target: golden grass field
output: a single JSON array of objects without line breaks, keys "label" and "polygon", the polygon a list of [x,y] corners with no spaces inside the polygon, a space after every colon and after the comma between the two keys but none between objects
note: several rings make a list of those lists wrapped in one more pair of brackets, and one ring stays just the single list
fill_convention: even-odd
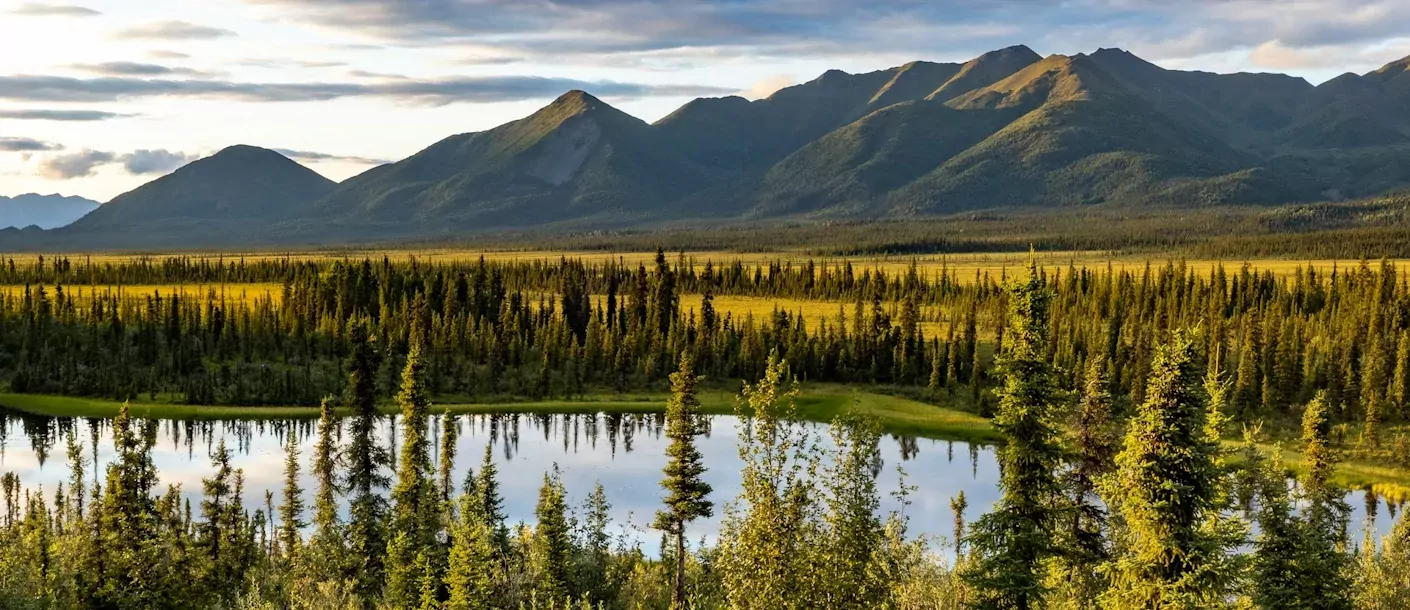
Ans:
[{"label": "golden grass field", "polygon": [[[839,265],[849,260],[856,270],[880,269],[893,276],[905,273],[913,262],[924,277],[934,278],[945,268],[965,283],[986,274],[993,278],[1020,273],[1031,257],[1048,271],[1066,273],[1069,268],[1112,269],[1139,272],[1146,266],[1159,267],[1170,262],[1162,259],[1107,256],[1099,252],[997,253],[919,256],[870,256],[839,258],[812,258],[792,252],[752,253],[698,252],[685,255],[699,268],[709,261],[722,266],[738,261],[748,266],[783,261],[797,264],[810,260],[826,265]],[[612,253],[592,252],[494,251],[453,249],[308,251],[283,253],[265,252],[182,255],[220,261],[291,258],[295,260],[380,259],[384,256],[400,261],[412,259],[428,262],[471,262],[482,256],[491,261],[535,261],[556,262],[564,257],[591,262],[619,261],[629,265],[651,264],[656,254],[648,252]],[[154,293],[166,297],[178,292],[188,298],[203,298],[212,293],[231,302],[250,304],[266,298],[278,302],[282,296],[282,284],[207,284],[108,286],[66,285],[65,290],[76,291],[80,302],[95,294],[110,294],[120,291],[123,296],[140,298]],[[821,319],[835,319],[840,308],[850,318],[854,304],[824,301],[721,295],[714,300],[716,310],[739,319],[752,314],[758,321],[772,315],[776,308],[802,315],[813,328]],[[1357,267],[1360,261],[1262,259],[1246,262],[1254,271],[1285,275],[1311,266],[1327,273],[1335,266],[1344,269]],[[1246,261],[1201,261],[1184,261],[1186,267],[1205,275],[1221,263],[1228,273],[1237,273]],[[932,337],[944,332],[943,316],[939,310],[930,307],[922,312],[924,334]],[[70,255],[71,259],[83,258],[97,264],[141,260],[143,255]],[[688,294],[681,297],[682,308],[699,310],[700,295]],[[0,285],[0,294],[17,294],[23,286]],[[14,258],[18,265],[34,261],[35,255]],[[674,263],[679,253],[668,255]]]},{"label": "golden grass field", "polygon": [[[95,295],[108,296],[116,294],[124,298],[139,299],[154,295],[166,298],[178,293],[184,298],[204,300],[208,295],[223,296],[226,303],[250,305],[265,299],[278,304],[282,298],[283,285],[270,283],[237,284],[134,285],[130,286],[103,285],[97,286],[75,285],[62,288],[81,303]],[[810,328],[816,328],[821,319],[834,320],[840,311],[850,319],[854,312],[854,304],[829,301],[722,295],[713,297],[713,305],[721,315],[731,315],[738,322],[751,315],[756,321],[761,322],[771,317],[777,308],[793,315],[802,315]],[[923,309],[921,327],[926,336],[931,337],[944,331],[939,308],[928,307]],[[698,312],[702,299],[701,294],[684,294],[680,297],[682,310]],[[22,293],[24,286],[14,285],[0,285],[0,294],[16,297]],[[606,295],[597,295],[598,306],[604,306]],[[55,286],[45,286],[46,291],[53,297]],[[537,303],[542,294],[532,294],[530,298]]]},{"label": "golden grass field", "polygon": [[[223,297],[229,303],[252,304],[264,298],[272,298],[277,304],[282,298],[283,284],[267,283],[236,283],[230,284],[137,285],[122,286],[114,285],[66,285],[61,288],[70,296],[75,297],[78,302],[84,302],[96,295],[103,296],[117,295],[122,298],[142,298],[153,295],[160,295],[163,299],[179,293],[183,298],[203,299],[212,293],[218,298]],[[0,294],[15,296],[21,295],[25,287],[21,285],[0,285]],[[44,286],[52,298],[56,286]]]},{"label": "golden grass field", "polygon": [[[1103,252],[1075,251],[1028,253],[984,253],[908,256],[815,257],[795,252],[742,253],[717,251],[687,252],[686,257],[700,267],[710,260],[717,265],[739,262],[750,266],[778,261],[800,263],[811,260],[819,264],[838,265],[850,260],[856,270],[879,269],[890,275],[905,273],[913,261],[924,276],[933,277],[946,268],[964,282],[986,274],[995,278],[1025,268],[1031,256],[1048,271],[1064,270],[1069,267],[1139,271],[1147,265],[1162,266],[1168,259],[1146,256],[1114,256]],[[617,261],[630,265],[651,264],[656,254],[649,252],[621,252],[484,251],[469,249],[350,250],[226,253],[176,253],[156,255],[114,254],[68,254],[71,260],[85,260],[96,263],[120,263],[146,259],[155,260],[169,256],[187,256],[197,260],[248,261],[272,259],[308,260],[365,259],[381,260],[385,256],[394,261],[415,260],[429,262],[473,262],[482,256],[488,261],[557,261],[564,257],[589,262]],[[1215,261],[1211,260],[1185,261],[1186,266],[1201,274],[1207,274],[1221,263],[1230,272],[1235,272],[1247,262],[1254,269],[1284,275],[1309,266],[1328,272],[1334,265],[1344,269],[1359,265],[1360,261],[1263,259]],[[10,256],[17,264],[32,263],[38,255]],[[673,263],[681,253],[667,253]]]}]

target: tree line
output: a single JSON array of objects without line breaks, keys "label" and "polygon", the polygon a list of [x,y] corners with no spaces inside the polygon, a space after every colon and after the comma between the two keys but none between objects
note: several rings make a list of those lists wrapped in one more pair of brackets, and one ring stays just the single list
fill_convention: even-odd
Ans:
[{"label": "tree line", "polygon": [[[992,374],[994,347],[1002,341],[1007,296],[1003,274],[962,277],[954,269],[857,270],[848,262],[785,261],[749,266],[658,254],[653,266],[571,260],[437,263],[275,259],[236,264],[179,258],[75,266],[69,259],[37,261],[5,271],[15,286],[0,296],[0,376],[14,391],[211,404],[316,405],[324,395],[344,393],[353,328],[360,326],[390,354],[406,354],[416,333],[423,335],[430,393],[469,399],[538,399],[630,390],[664,391],[677,354],[690,352],[699,371],[716,381],[759,378],[774,351],[805,381],[871,384],[992,414],[999,382]],[[1158,346],[1174,328],[1201,328],[1194,349],[1232,384],[1229,415],[1238,421],[1271,420],[1275,432],[1295,429],[1296,409],[1324,391],[1336,438],[1357,441],[1368,452],[1389,451],[1402,443],[1384,432],[1410,415],[1410,288],[1395,264],[1363,262],[1331,269],[1306,266],[1285,274],[1219,266],[1204,274],[1176,261],[1141,269],[1059,268],[1039,271],[1039,280],[1051,293],[1049,355],[1061,390],[1077,392],[1091,363],[1103,364],[1118,412],[1143,402]],[[161,289],[139,295],[119,287],[131,281],[222,281],[232,277],[281,285],[279,294],[247,300],[234,297],[235,287],[202,283],[195,290]],[[727,294],[781,299],[769,315],[737,315],[717,309],[714,299]],[[380,401],[397,393],[401,356],[393,356],[370,376]],[[101,288],[51,282],[86,274],[117,284]]]}]

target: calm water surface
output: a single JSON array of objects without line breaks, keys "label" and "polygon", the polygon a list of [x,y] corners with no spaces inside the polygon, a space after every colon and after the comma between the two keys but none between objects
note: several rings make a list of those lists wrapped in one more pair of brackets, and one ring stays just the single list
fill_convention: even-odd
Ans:
[{"label": "calm water surface", "polygon": [[[571,505],[580,508],[597,481],[603,485],[612,506],[613,532],[641,542],[652,553],[660,535],[646,527],[660,503],[665,446],[664,421],[660,415],[613,415],[466,415],[453,418],[461,433],[456,443],[456,481],[458,485],[470,468],[478,468],[487,445],[497,463],[508,520],[532,523],[535,501],[545,473],[557,464],[562,472]],[[153,457],[163,484],[179,484],[194,506],[199,504],[203,478],[214,472],[209,456],[223,438],[245,476],[245,504],[251,512],[264,506],[265,492],[272,492],[277,506],[282,488],[285,434],[294,434],[301,448],[301,484],[310,503],[316,486],[309,471],[316,439],[316,420],[290,420],[194,422],[162,420]],[[960,442],[885,436],[880,448],[883,464],[879,477],[883,511],[906,511],[913,533],[947,538],[954,527],[948,501],[962,490],[969,501],[968,521],[987,511],[997,498],[998,469],[992,448]],[[0,409],[0,472],[14,472],[26,487],[52,493],[69,475],[65,440],[68,430],[74,430],[91,464],[96,429],[98,463],[104,467],[113,457],[109,419],[37,417]],[[715,517],[694,522],[690,530],[692,539],[715,537],[725,505],[740,492],[737,418],[719,415],[710,419],[709,433],[697,442],[709,469],[704,478],[714,487]],[[1353,526],[1359,532],[1368,513],[1376,516],[1372,525],[1382,533],[1388,531],[1397,508],[1354,491],[1347,499],[1354,509]],[[396,452],[398,418],[387,417],[379,425],[381,440]],[[897,467],[904,471],[910,504],[904,507],[894,496],[903,482]],[[442,437],[437,416],[429,424],[437,451]],[[808,424],[828,447],[827,428]]]}]

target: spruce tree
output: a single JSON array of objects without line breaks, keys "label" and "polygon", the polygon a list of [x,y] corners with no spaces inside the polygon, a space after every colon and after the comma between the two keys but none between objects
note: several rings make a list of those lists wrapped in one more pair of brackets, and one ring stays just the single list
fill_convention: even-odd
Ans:
[{"label": "spruce tree", "polygon": [[1116,553],[1102,568],[1111,585],[1101,597],[1102,607],[1114,609],[1141,608],[1197,609],[1222,606],[1228,599],[1239,576],[1241,561],[1232,552],[1245,538],[1242,525],[1221,515],[1228,507],[1218,460],[1220,449],[1207,428],[1206,396],[1195,360],[1194,342],[1186,332],[1177,332],[1159,349],[1151,368],[1146,400],[1138,407],[1129,424],[1122,451],[1116,457],[1116,471],[1105,481],[1103,497],[1122,523],[1114,532]]},{"label": "spruce tree", "polygon": [[1311,607],[1335,609],[1350,608],[1350,583],[1347,573],[1351,558],[1344,549],[1350,510],[1340,491],[1331,485],[1330,478],[1335,466],[1330,447],[1331,422],[1324,393],[1319,392],[1308,404],[1303,415],[1303,441],[1307,470],[1302,479],[1305,507],[1303,511],[1297,582],[1301,601]]},{"label": "spruce tree", "polygon": [[285,475],[283,491],[283,502],[280,508],[280,523],[279,537],[284,552],[291,560],[297,553],[300,546],[300,530],[307,524],[303,519],[304,502],[303,491],[299,485],[299,451],[294,427],[290,426],[285,432],[287,437],[286,444]]},{"label": "spruce tree", "polygon": [[408,355],[397,400],[401,410],[402,437],[396,484],[391,493],[390,541],[386,560],[387,580],[386,598],[393,606],[411,606],[417,600],[424,579],[434,578],[434,574],[422,573],[418,559],[432,557],[440,524],[439,503],[434,490],[430,443],[427,432],[430,402],[424,383],[425,369],[420,342],[415,342]]},{"label": "spruce tree", "polygon": [[310,545],[315,557],[300,563],[305,566],[312,568],[324,578],[341,572],[341,567],[347,559],[342,527],[340,523],[336,498],[338,491],[335,471],[337,458],[337,449],[334,436],[338,423],[333,413],[332,401],[326,397],[322,402],[317,430],[318,438],[311,467],[316,483],[314,510],[314,531]]},{"label": "spruce tree", "polygon": [[1055,474],[1063,453],[1053,418],[1058,396],[1048,355],[1049,293],[1034,264],[1030,264],[1027,280],[1012,287],[1009,294],[1010,320],[998,365],[1003,384],[996,392],[1000,399],[994,425],[1007,440],[997,451],[1001,467],[1000,487],[1003,492],[992,511],[974,522],[967,540],[972,562],[960,575],[975,589],[975,607],[1028,609],[1042,606],[1044,593],[1044,563],[1060,551],[1056,534],[1063,490]]},{"label": "spruce tree", "polygon": [[582,526],[581,544],[582,558],[578,563],[577,578],[577,589],[582,592],[583,597],[599,603],[609,603],[617,598],[618,588],[610,568],[613,560],[610,546],[611,540],[608,530],[612,505],[608,501],[604,487],[600,481],[595,483],[593,492],[589,495],[583,507],[584,519]]},{"label": "spruce tree", "polygon": [[228,591],[236,576],[234,567],[237,561],[234,556],[237,551],[234,541],[239,533],[230,531],[233,526],[230,517],[231,510],[241,510],[240,506],[234,504],[233,471],[231,464],[231,456],[222,437],[211,458],[215,473],[210,477],[202,479],[203,487],[203,498],[201,502],[202,521],[197,528],[198,544],[204,559],[206,571],[201,580],[203,589],[213,594]]},{"label": "spruce tree", "polygon": [[692,359],[688,351],[681,355],[679,370],[671,375],[672,393],[667,405],[666,426],[670,443],[665,451],[669,461],[663,470],[665,477],[660,484],[667,491],[663,500],[665,508],[657,512],[652,526],[673,537],[675,546],[675,572],[671,604],[673,608],[685,608],[685,525],[697,519],[713,515],[713,505],[707,498],[711,492],[711,486],[702,479],[706,470],[703,457],[695,445],[695,438],[702,433],[696,387],[702,378],[694,375]]},{"label": "spruce tree", "polygon": [[[1252,470],[1257,484],[1258,500],[1256,518],[1260,531],[1252,560],[1252,601],[1256,607],[1268,610],[1278,610],[1320,606],[1303,603],[1301,579],[1307,576],[1299,567],[1303,532],[1294,511],[1286,480],[1286,473],[1281,463],[1280,450],[1274,450],[1272,458],[1267,465],[1256,463],[1245,464],[1245,468]],[[1256,451],[1248,452],[1256,457]]]},{"label": "spruce tree", "polygon": [[350,438],[343,455],[343,464],[346,471],[344,486],[349,496],[349,521],[346,529],[351,573],[355,592],[362,598],[364,607],[371,607],[383,588],[384,580],[384,563],[387,547],[386,536],[387,501],[379,492],[391,483],[385,471],[390,462],[390,455],[377,439],[378,425],[381,417],[376,404],[376,375],[379,359],[363,322],[353,323],[349,333],[351,352],[348,363],[348,402],[353,412],[348,434]]},{"label": "spruce tree", "polygon": [[565,493],[559,470],[555,464],[553,471],[545,474],[535,511],[537,525],[533,533],[533,558],[535,569],[534,589],[540,598],[555,603],[573,595],[570,589],[572,552]]},{"label": "spruce tree", "polygon": [[1099,359],[1094,359],[1087,368],[1085,384],[1073,424],[1073,461],[1064,477],[1071,509],[1063,542],[1066,550],[1054,565],[1054,589],[1062,589],[1063,607],[1080,607],[1094,599],[1104,586],[1095,568],[1108,558],[1109,551],[1106,538],[1107,514],[1096,494],[1097,482],[1109,473],[1117,445],[1117,439],[1111,423],[1112,399],[1105,364]]},{"label": "spruce tree", "polygon": [[487,444],[484,451],[481,466],[475,477],[475,492],[484,517],[493,532],[496,546],[502,553],[507,552],[509,534],[505,522],[506,518],[502,499],[499,492],[498,469],[493,460],[492,446]]},{"label": "spruce tree", "polygon": [[496,599],[497,549],[494,537],[494,528],[484,513],[484,506],[478,497],[466,493],[459,499],[459,510],[451,522],[449,534],[451,545],[446,573],[445,582],[448,593],[447,610],[488,610],[494,607]]}]

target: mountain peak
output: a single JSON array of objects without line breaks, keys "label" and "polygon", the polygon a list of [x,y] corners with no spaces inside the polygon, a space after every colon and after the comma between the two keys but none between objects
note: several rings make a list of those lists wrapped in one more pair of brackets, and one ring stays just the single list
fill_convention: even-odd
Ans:
[{"label": "mountain peak", "polygon": [[1120,94],[1120,88],[1108,73],[1101,69],[1091,57],[1082,54],[1070,55],[1054,54],[1028,65],[997,82],[950,99],[947,103],[953,107],[974,109],[987,108],[1034,108],[1046,102],[1061,101],[1090,100],[1096,95],[1109,94]]},{"label": "mountain peak", "polygon": [[570,107],[585,110],[607,105],[605,103],[585,91],[575,89],[564,93],[554,100],[549,107]]},{"label": "mountain peak", "polygon": [[981,55],[973,61],[979,61],[988,59],[1011,58],[1030,58],[1033,62],[1043,57],[1026,45],[1018,44],[988,52]]},{"label": "mountain peak", "polygon": [[1134,56],[1134,54],[1127,50],[1116,47],[1109,48],[1101,47],[1091,54],[1094,56]]},{"label": "mountain peak", "polygon": [[620,123],[636,125],[645,123],[623,112],[582,90],[570,90],[557,98],[552,102],[524,120],[532,124],[550,127],[559,125],[571,118],[584,115],[591,115],[599,119]]},{"label": "mountain peak", "polygon": [[1025,45],[1016,45],[988,52],[965,63],[954,75],[928,95],[927,99],[947,101],[975,90],[987,87],[1041,60],[1042,57]]},{"label": "mountain peak", "polygon": [[71,227],[76,230],[105,230],[124,229],[159,221],[181,220],[216,221],[282,218],[332,190],[333,182],[276,151],[249,145],[233,145],[117,197],[82,218]]},{"label": "mountain peak", "polygon": [[241,161],[245,162],[272,161],[276,160],[293,161],[286,156],[273,150],[250,145],[236,144],[227,147],[206,158],[211,160],[218,159],[229,161]]},{"label": "mountain peak", "polygon": [[870,99],[869,108],[880,108],[899,102],[923,98],[937,87],[952,78],[962,67],[957,64],[945,64],[921,61],[914,61],[894,69],[894,76]]}]

